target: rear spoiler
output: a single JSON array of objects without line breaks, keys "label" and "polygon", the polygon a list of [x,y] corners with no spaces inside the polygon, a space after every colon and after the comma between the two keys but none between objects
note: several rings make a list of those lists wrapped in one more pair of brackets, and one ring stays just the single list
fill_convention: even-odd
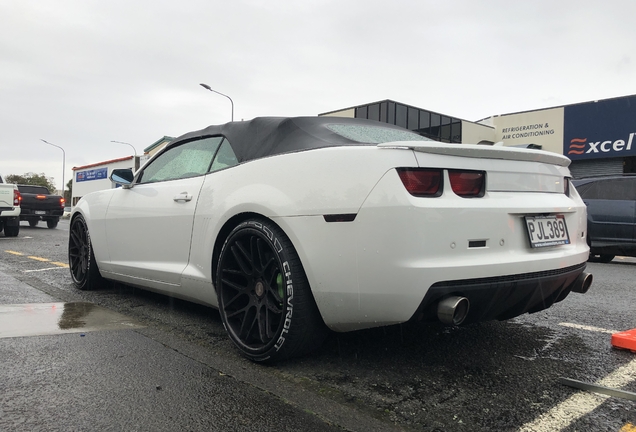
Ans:
[{"label": "rear spoiler", "polygon": [[425,153],[475,158],[512,160],[519,161],[528,161],[544,163],[567,167],[572,163],[570,159],[562,155],[541,150],[508,147],[496,145],[496,146],[468,144],[449,144],[434,142],[410,141],[398,142],[381,143],[376,146],[380,148],[402,148]]}]

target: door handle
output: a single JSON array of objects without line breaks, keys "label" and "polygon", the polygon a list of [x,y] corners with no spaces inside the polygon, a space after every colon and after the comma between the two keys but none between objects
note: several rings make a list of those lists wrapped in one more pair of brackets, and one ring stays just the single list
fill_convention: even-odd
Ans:
[{"label": "door handle", "polygon": [[178,194],[172,198],[176,202],[188,202],[192,200],[193,196],[187,193],[187,192],[183,192],[179,194]]}]

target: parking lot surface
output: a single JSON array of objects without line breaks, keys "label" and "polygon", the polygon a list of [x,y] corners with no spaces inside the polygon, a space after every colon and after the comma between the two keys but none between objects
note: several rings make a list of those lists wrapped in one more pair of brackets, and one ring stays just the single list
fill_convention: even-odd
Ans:
[{"label": "parking lot surface", "polygon": [[[174,390],[183,398],[196,399],[185,407],[191,430],[196,428],[198,419],[209,420],[197,398],[211,401],[235,398],[238,391],[247,400],[266,400],[272,422],[259,425],[260,405],[245,415],[217,404],[218,426],[234,425],[234,430],[275,430],[276,420],[299,419],[286,430],[317,428],[351,430],[492,431],[542,431],[565,430],[631,431],[636,423],[636,401],[584,391],[560,383],[561,377],[636,393],[636,353],[611,348],[611,333],[636,328],[635,259],[618,257],[610,264],[588,263],[588,269],[594,276],[594,284],[586,295],[571,294],[566,300],[543,312],[503,322],[490,322],[453,328],[436,324],[414,323],[357,332],[330,335],[323,347],[313,355],[270,366],[255,365],[241,358],[231,344],[215,310],[117,284],[107,289],[85,293],[73,289],[66,263],[68,222],[62,220],[57,229],[23,226],[17,238],[0,238],[0,305],[59,303],[89,303],[127,318],[140,327],[123,330],[97,331],[82,337],[70,334],[0,339],[4,347],[22,343],[21,353],[38,347],[37,338],[52,349],[55,340],[68,343],[75,351],[90,350],[113,360],[102,362],[104,369],[117,375],[114,333],[124,332],[129,343],[120,344],[118,352],[130,353],[156,390],[160,378],[195,370],[198,377],[195,394]],[[16,421],[16,413],[37,418],[36,404],[26,405],[23,413],[1,396],[3,413],[0,423]],[[122,387],[122,405],[134,407],[144,392],[139,386]],[[149,430],[162,424],[141,408],[136,418],[139,430]],[[32,362],[12,364],[11,375],[26,376],[37,366]],[[61,396],[52,392],[44,402],[60,399],[59,416],[68,416]],[[171,351],[153,360],[147,360],[158,346]],[[231,377],[233,386],[223,386],[221,378]],[[90,398],[84,408],[98,405]],[[90,383],[90,368],[82,376]],[[63,364],[76,361],[68,358],[58,360]],[[47,386],[46,379],[31,384]],[[105,385],[96,378],[95,386]],[[37,359],[46,365],[45,356]]]}]

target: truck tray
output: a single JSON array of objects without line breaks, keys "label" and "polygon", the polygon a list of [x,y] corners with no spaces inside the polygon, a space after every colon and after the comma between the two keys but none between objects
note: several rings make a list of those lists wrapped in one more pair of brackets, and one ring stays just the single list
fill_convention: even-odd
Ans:
[{"label": "truck tray", "polygon": [[612,334],[611,341],[612,346],[616,348],[629,350],[636,353],[636,329],[626,331]]}]

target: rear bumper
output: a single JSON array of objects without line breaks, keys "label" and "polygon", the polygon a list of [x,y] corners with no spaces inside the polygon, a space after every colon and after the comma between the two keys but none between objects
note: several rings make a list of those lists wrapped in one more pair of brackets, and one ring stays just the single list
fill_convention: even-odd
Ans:
[{"label": "rear bumper", "polygon": [[[63,209],[59,209],[50,210],[52,209],[43,210],[23,209],[20,215],[21,219],[23,220],[43,218],[43,219],[50,218],[58,218],[62,216],[64,212]],[[36,214],[35,211],[40,211],[45,212],[40,214]]]},{"label": "rear bumper", "polygon": [[443,298],[453,295],[465,297],[470,301],[470,310],[464,323],[491,320],[503,320],[512,318],[525,313],[532,313],[549,308],[555,303],[565,299],[570,292],[577,278],[586,269],[585,263],[561,269],[505,276],[437,282],[430,287],[417,310],[411,320],[437,321],[437,305]]},{"label": "rear bumper", "polygon": [[20,215],[21,213],[21,207],[12,207],[6,208],[2,207],[4,208],[0,208],[0,217],[4,218],[11,217],[16,217]]}]

